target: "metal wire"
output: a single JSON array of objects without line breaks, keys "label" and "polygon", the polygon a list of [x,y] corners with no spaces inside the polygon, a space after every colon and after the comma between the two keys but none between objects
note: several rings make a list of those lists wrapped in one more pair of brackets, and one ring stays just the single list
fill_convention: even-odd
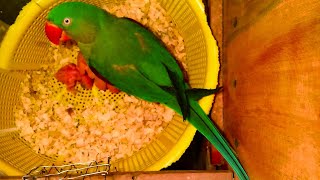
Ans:
[{"label": "metal wire", "polygon": [[35,179],[40,178],[59,177],[59,179],[76,179],[83,178],[94,175],[100,175],[105,176],[109,173],[111,165],[110,162],[110,158],[108,158],[108,162],[106,163],[100,163],[96,161],[94,161],[83,163],[76,163],[64,165],[57,166],[53,164],[52,166],[39,166],[34,168],[26,175],[21,178],[24,180],[31,180]]}]

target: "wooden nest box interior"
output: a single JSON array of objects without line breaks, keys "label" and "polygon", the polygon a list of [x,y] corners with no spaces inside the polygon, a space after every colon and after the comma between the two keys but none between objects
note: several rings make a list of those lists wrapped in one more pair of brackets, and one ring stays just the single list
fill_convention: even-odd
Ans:
[{"label": "wooden nest box interior", "polygon": [[320,173],[320,4],[320,0],[262,1],[229,0],[223,2],[222,68],[222,80],[224,88],[223,99],[223,128],[228,139],[237,152],[240,160],[248,173],[251,179],[320,179]]}]

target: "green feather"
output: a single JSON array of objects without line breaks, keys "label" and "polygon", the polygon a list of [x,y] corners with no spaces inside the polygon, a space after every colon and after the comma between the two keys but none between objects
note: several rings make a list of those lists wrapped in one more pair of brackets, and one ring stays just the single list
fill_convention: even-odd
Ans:
[{"label": "green feather", "polygon": [[[220,92],[221,89],[222,91],[222,87],[219,87],[215,89],[202,89],[198,88],[186,89],[185,94],[186,92],[187,97],[193,100],[198,101],[202,98]],[[175,88],[171,87],[162,87],[162,89],[168,92],[172,95],[175,95],[176,93],[176,92]]]},{"label": "green feather", "polygon": [[180,106],[182,113],[184,119],[188,119],[190,114],[189,103],[186,93],[187,86],[186,85],[184,82],[184,78],[179,77],[179,75],[175,72],[174,72],[169,68],[164,65],[166,67],[167,71],[168,74],[172,82],[173,86],[176,91],[175,90],[175,95]]},{"label": "green feather", "polygon": [[199,101],[202,98],[206,96],[207,96],[218,93],[218,91],[219,93],[221,89],[222,91],[222,87],[219,87],[215,89],[201,89],[195,88],[186,90],[186,93],[189,98],[195,100],[195,101]]},{"label": "green feather", "polygon": [[[158,102],[166,105],[185,117],[191,124],[211,142],[228,162],[241,180],[247,180],[249,178],[228,143],[210,119],[195,100],[205,94],[203,90],[199,95],[192,94],[196,91],[192,92],[184,81],[183,74],[175,59],[169,52],[162,43],[152,32],[133,21],[126,18],[118,18],[94,6],[79,2],[67,2],[57,6],[50,11],[48,16],[48,20],[65,30],[78,44],[81,51],[90,67],[93,67],[101,75],[107,79],[114,85],[121,90],[127,93],[151,102]],[[62,23],[64,18],[72,18],[72,23],[66,27]],[[174,88],[174,90],[168,90],[168,88]]]}]

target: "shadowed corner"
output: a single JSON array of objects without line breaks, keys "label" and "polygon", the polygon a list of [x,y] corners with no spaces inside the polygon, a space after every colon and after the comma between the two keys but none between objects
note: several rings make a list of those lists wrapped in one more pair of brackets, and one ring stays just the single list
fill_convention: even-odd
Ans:
[{"label": "shadowed corner", "polygon": [[166,171],[167,170],[206,170],[207,168],[207,158],[208,158],[207,154],[206,145],[206,141],[202,134],[201,134],[197,131],[192,142],[185,152],[178,161],[174,163],[170,166],[166,168],[162,169],[162,170]]},{"label": "shadowed corner", "polygon": [[18,15],[20,11],[30,0],[16,0],[10,1],[4,0],[0,0],[0,20],[9,25],[12,25],[15,21],[15,20]]},{"label": "shadowed corner", "polygon": [[6,0],[0,0],[0,45],[10,25],[12,25],[15,21],[16,17],[18,16],[20,11],[30,0],[9,1],[8,1]]},{"label": "shadowed corner", "polygon": [[8,25],[2,21],[0,19],[0,45],[9,27],[9,25]]}]

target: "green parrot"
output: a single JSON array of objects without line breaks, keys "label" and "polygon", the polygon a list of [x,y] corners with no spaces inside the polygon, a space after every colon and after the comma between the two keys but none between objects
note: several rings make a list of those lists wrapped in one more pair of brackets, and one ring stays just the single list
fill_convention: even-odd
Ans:
[{"label": "green parrot", "polygon": [[183,73],[175,58],[170,53],[159,39],[149,30],[133,20],[126,18],[119,18],[93,5],[80,2],[66,2],[56,6],[48,13],[45,29],[48,38],[52,43],[57,44],[70,38],[77,42],[81,52],[86,60],[90,68],[105,78],[120,90],[147,101],[161,103],[171,108],[181,115],[187,120],[201,133],[211,142],[227,161],[241,180],[249,179],[249,178],[233,151],[225,139],[220,133],[211,120],[198,104],[197,100],[219,90],[193,89],[185,82]]}]

